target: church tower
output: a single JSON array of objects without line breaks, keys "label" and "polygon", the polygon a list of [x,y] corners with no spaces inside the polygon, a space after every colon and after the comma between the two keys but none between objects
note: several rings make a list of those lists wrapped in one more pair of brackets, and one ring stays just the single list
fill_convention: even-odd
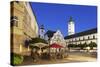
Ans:
[{"label": "church tower", "polygon": [[40,28],[39,33],[39,37],[43,39],[44,39],[45,30],[44,29],[44,25],[41,25]]},{"label": "church tower", "polygon": [[68,22],[68,35],[76,34],[75,33],[75,25],[72,17],[71,16]]}]

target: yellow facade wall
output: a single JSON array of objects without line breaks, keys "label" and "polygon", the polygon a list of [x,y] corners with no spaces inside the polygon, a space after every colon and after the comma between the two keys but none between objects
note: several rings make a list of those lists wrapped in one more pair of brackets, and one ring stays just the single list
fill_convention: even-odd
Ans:
[{"label": "yellow facade wall", "polygon": [[25,42],[26,40],[30,40],[32,38],[38,37],[38,27],[34,13],[33,14],[32,9],[29,3],[28,2],[24,2],[20,1],[21,2],[12,1],[11,4],[11,16],[15,16],[18,17],[18,26],[11,26],[11,52],[19,54],[27,54],[27,51],[29,54],[30,48],[29,47],[25,47]]}]

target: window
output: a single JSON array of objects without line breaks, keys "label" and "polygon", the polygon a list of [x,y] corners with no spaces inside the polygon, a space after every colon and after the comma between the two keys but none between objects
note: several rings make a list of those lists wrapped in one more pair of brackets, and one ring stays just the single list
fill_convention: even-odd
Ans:
[{"label": "window", "polygon": [[11,26],[15,26],[18,27],[18,17],[16,16],[11,16]]},{"label": "window", "polygon": [[75,40],[76,41],[77,41],[76,37]]},{"label": "window", "polygon": [[89,39],[90,39],[89,35],[88,38]]},{"label": "window", "polygon": [[41,32],[43,33],[44,31],[42,28]]},{"label": "window", "polygon": [[84,36],[83,39],[84,40],[85,40]]},{"label": "window", "polygon": [[93,39],[95,39],[95,36],[93,34]]},{"label": "window", "polygon": [[80,37],[79,40],[80,42]]},{"label": "window", "polygon": [[89,42],[92,43],[92,42],[93,41]]}]

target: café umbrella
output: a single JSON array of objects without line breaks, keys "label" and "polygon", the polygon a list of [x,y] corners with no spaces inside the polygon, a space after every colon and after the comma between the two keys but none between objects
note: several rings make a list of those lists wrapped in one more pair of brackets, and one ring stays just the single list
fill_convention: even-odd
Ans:
[{"label": "caf\u00e9 umbrella", "polygon": [[48,44],[40,43],[34,43],[36,44],[32,44],[30,45],[34,48],[38,48],[40,50],[36,51],[40,54],[41,54],[42,48],[47,47],[48,47]]},{"label": "caf\u00e9 umbrella", "polygon": [[52,48],[56,49],[56,52],[54,52],[56,56],[57,50],[58,49],[62,48],[64,47],[56,43],[54,43],[50,45],[50,48]]},{"label": "caf\u00e9 umbrella", "polygon": [[62,48],[64,47],[58,44],[54,43],[50,45],[50,48]]},{"label": "caf\u00e9 umbrella", "polygon": [[34,43],[36,44],[31,44],[31,46],[41,48],[48,46],[48,44],[40,43]]}]

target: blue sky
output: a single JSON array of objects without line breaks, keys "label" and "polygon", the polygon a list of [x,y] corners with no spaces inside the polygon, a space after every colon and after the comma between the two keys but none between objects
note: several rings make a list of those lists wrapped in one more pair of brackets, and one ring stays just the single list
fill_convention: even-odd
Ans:
[{"label": "blue sky", "polygon": [[39,26],[43,24],[46,31],[48,30],[52,30],[55,31],[59,29],[64,36],[67,36],[68,34],[68,23],[70,16],[72,16],[75,23],[75,31],[76,33],[87,30],[93,28],[97,27],[97,7],[95,6],[87,6],[79,5],[63,4],[58,4],[44,3],[40,3],[32,2],[31,4],[30,2],[33,11],[35,14],[37,22]]}]

